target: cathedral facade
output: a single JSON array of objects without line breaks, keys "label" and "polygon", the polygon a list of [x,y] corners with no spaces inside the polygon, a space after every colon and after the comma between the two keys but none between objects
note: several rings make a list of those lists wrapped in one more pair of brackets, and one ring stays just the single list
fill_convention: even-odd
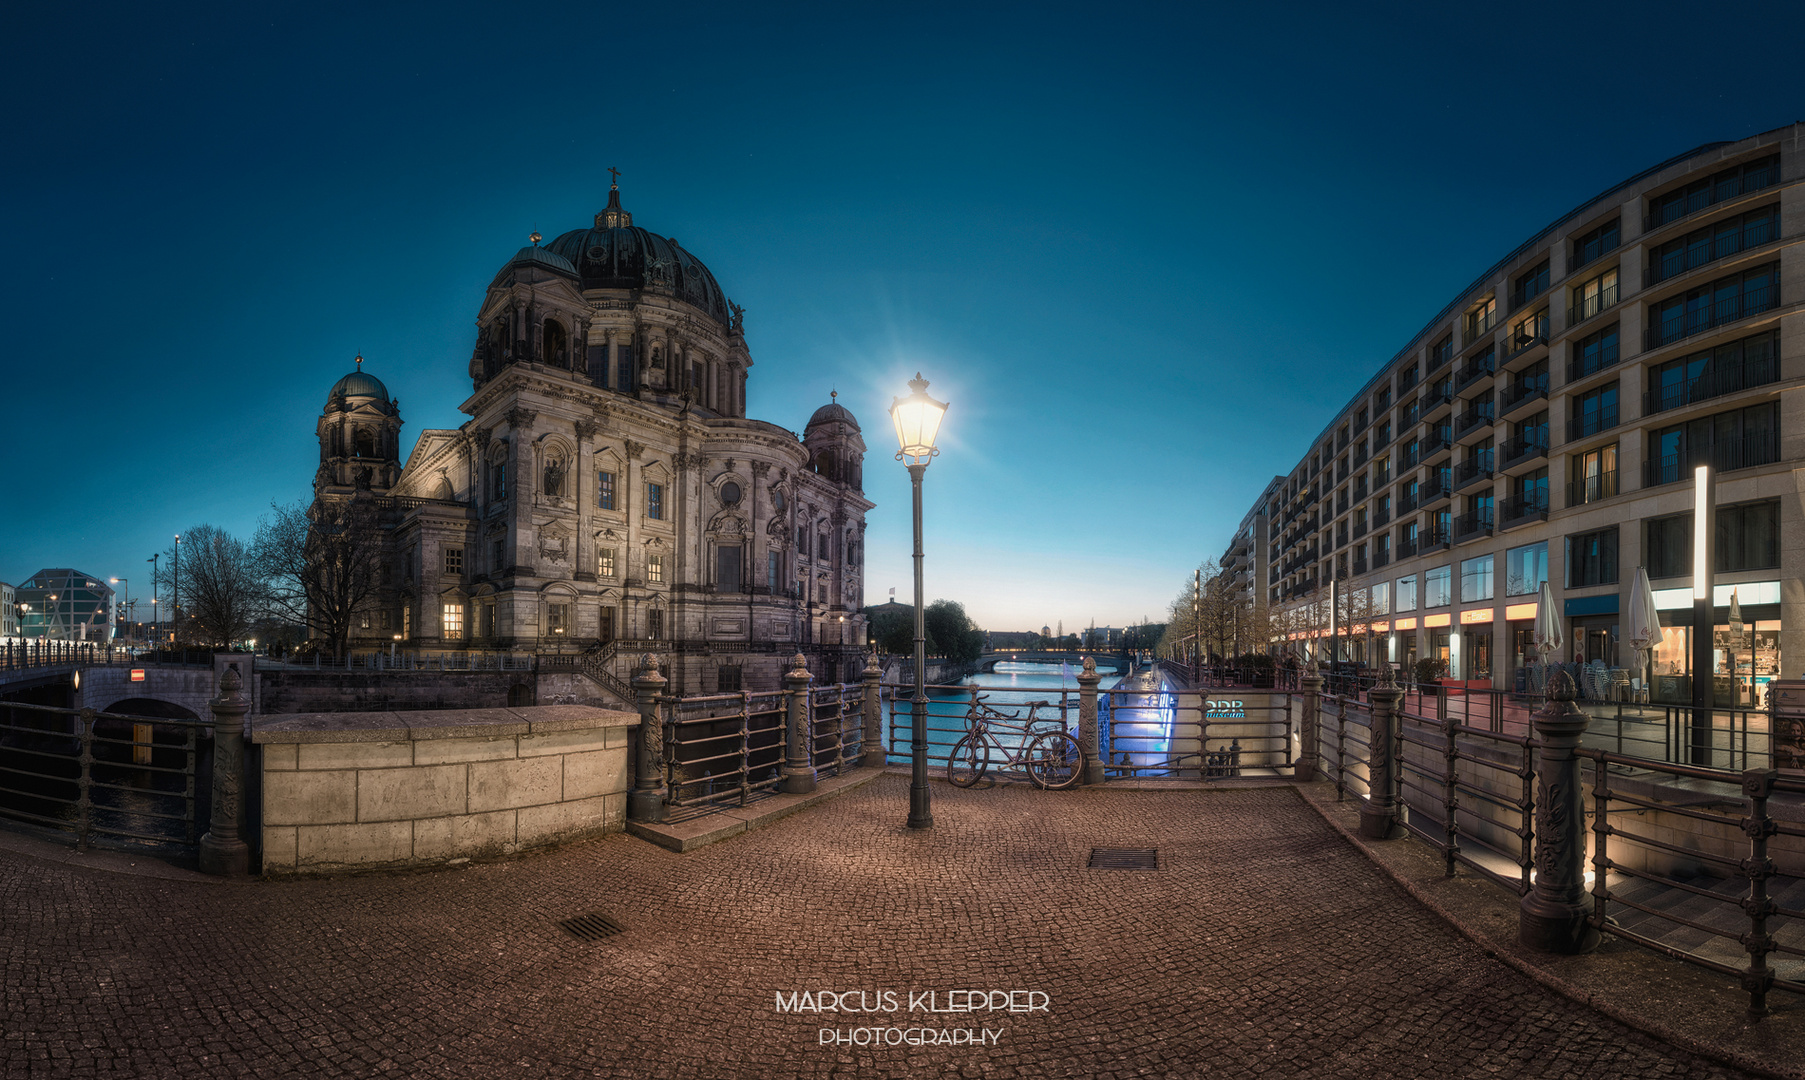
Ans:
[{"label": "cathedral facade", "polygon": [[351,645],[387,648],[396,637],[425,654],[486,649],[538,653],[542,666],[574,665],[615,697],[623,697],[634,660],[647,650],[668,659],[672,693],[775,688],[783,661],[800,650],[819,681],[853,679],[864,647],[863,572],[865,513],[874,506],[862,494],[863,439],[854,415],[835,402],[817,409],[801,434],[745,416],[750,359],[741,309],[731,303],[709,270],[678,242],[633,225],[615,187],[592,225],[521,249],[491,281],[480,307],[462,426],[423,431],[404,465],[399,459],[401,416],[382,383],[360,368],[334,385],[318,426],[320,462],[314,485],[315,504],[367,498],[382,522],[381,583],[352,624]]}]

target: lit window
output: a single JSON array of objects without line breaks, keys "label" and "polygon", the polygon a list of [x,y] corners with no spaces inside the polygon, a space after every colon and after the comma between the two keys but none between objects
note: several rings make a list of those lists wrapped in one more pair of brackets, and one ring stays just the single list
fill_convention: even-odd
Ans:
[{"label": "lit window", "polygon": [[611,578],[615,577],[615,570],[616,550],[611,547],[598,549],[598,577]]},{"label": "lit window", "polygon": [[445,603],[443,607],[443,637],[447,640],[460,640],[463,636],[463,624],[464,610],[462,604],[452,603]]},{"label": "lit window", "polygon": [[647,555],[647,581],[653,583],[660,583],[664,581],[662,555],[656,554]]},{"label": "lit window", "polygon": [[549,604],[548,609],[548,632],[552,634],[568,634],[570,629],[570,608],[568,604]]}]

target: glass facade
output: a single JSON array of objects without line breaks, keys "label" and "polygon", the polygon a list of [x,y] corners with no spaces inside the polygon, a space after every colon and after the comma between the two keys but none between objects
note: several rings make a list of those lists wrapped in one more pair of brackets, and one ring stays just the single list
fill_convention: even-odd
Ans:
[{"label": "glass facade", "polygon": [[16,588],[14,600],[19,618],[19,637],[68,641],[106,641],[111,639],[114,626],[115,591],[104,580],[73,569],[42,569]]}]

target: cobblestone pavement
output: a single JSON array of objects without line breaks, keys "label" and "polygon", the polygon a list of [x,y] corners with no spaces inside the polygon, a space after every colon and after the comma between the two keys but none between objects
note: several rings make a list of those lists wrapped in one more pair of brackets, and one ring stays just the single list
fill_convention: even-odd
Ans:
[{"label": "cobblestone pavement", "polygon": [[[531,858],[430,873],[233,885],[122,876],[0,853],[0,950],[6,959],[0,1054],[5,1076],[881,1077],[1584,1077],[1735,1076],[1549,993],[1480,951],[1406,896],[1286,788],[1159,793],[934,787],[936,828],[921,834],[904,829],[907,778],[892,775],[768,828],[683,856],[620,835]],[[910,1013],[911,992],[1033,990],[1049,995],[1046,1012]],[[995,1032],[988,1046],[820,1046],[821,1028]],[[775,995],[819,991],[895,991],[897,1012],[798,1014],[778,1012]],[[1160,871],[1083,869],[1091,846],[1158,846]],[[571,939],[556,922],[598,909],[627,927],[600,943]]]}]

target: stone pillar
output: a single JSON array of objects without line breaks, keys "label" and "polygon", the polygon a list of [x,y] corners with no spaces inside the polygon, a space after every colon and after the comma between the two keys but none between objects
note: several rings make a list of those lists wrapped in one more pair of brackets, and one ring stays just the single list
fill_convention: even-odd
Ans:
[{"label": "stone pillar", "polygon": [[249,849],[238,833],[243,786],[243,726],[250,704],[243,692],[238,666],[234,663],[227,666],[219,682],[220,696],[209,703],[215,719],[211,818],[209,831],[199,841],[199,867],[202,873],[231,877],[245,876],[249,869]]},{"label": "stone pillar", "polygon": [[1300,680],[1303,704],[1300,722],[1300,747],[1298,756],[1294,764],[1294,775],[1296,779],[1307,782],[1315,780],[1320,746],[1320,694],[1323,684],[1321,675],[1312,670],[1305,673]]},{"label": "stone pillar", "polygon": [[1087,785],[1104,783],[1106,779],[1100,748],[1100,733],[1097,688],[1101,678],[1097,671],[1094,657],[1087,656],[1084,660],[1082,671],[1076,676],[1080,686],[1079,722],[1079,742],[1084,755],[1083,773],[1081,783]]},{"label": "stone pillar", "polygon": [[1523,945],[1548,953],[1575,954],[1592,951],[1599,943],[1600,934],[1590,923],[1592,897],[1584,890],[1585,822],[1579,759],[1575,753],[1588,723],[1588,716],[1573,705],[1577,692],[1570,676],[1557,669],[1548,680],[1547,705],[1533,714],[1533,724],[1542,741],[1537,756],[1537,783],[1535,817],[1535,882],[1520,904],[1519,940]]},{"label": "stone pillar", "polygon": [[[1371,708],[1371,726],[1369,730],[1369,796],[1361,811],[1360,834],[1370,839],[1390,839],[1401,836],[1398,769],[1395,758],[1399,723],[1397,709],[1402,693],[1391,678],[1388,669],[1381,669],[1379,682],[1369,693]],[[1344,698],[1341,704],[1344,712],[1347,706]]]},{"label": "stone pillar", "polygon": [[635,763],[635,780],[628,799],[628,817],[632,820],[647,822],[662,822],[667,816],[666,798],[663,726],[658,713],[658,699],[667,681],[658,671],[657,657],[647,652],[641,658],[638,671],[632,680],[640,718],[638,746]]},{"label": "stone pillar", "polygon": [[880,767],[885,766],[887,755],[883,743],[881,690],[880,683],[882,675],[875,651],[867,653],[867,661],[860,677],[865,689],[862,704],[863,735],[861,745],[861,765]]},{"label": "stone pillar", "polygon": [[808,695],[811,676],[807,670],[805,657],[799,652],[791,659],[791,668],[782,678],[787,698],[787,735],[786,758],[783,770],[782,790],[786,793],[807,793],[816,790],[812,735],[809,718]]}]

